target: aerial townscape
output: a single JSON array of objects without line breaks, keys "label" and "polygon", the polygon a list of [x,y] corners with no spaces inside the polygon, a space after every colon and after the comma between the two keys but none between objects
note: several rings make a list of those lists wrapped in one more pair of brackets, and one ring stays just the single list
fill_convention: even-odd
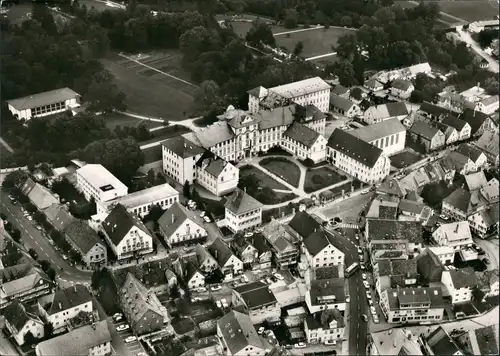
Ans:
[{"label": "aerial townscape", "polygon": [[279,1],[275,0],[51,0],[1,0],[0,23],[2,34],[0,153],[0,356],[172,356],[499,355],[499,259],[499,0],[378,1],[354,0]]}]

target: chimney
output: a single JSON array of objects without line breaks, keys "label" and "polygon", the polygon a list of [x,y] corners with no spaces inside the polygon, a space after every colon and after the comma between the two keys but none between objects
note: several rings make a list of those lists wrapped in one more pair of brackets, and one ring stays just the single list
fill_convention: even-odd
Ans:
[{"label": "chimney", "polygon": [[77,288],[75,284],[73,287],[74,289],[75,294],[77,292]]},{"label": "chimney", "polygon": [[172,217],[171,221],[172,219],[171,223],[173,224],[175,220],[175,216],[176,215],[172,214]]},{"label": "chimney", "polygon": [[60,301],[58,304],[60,310],[62,310],[62,304]]},{"label": "chimney", "polygon": [[456,233],[458,233],[459,226],[458,222],[456,225],[455,232]]}]

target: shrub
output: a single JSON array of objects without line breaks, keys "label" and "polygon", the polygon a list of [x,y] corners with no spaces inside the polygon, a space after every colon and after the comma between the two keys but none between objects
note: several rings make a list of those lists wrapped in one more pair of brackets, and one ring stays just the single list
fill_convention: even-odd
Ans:
[{"label": "shrub", "polygon": [[312,181],[314,184],[321,185],[325,183],[325,178],[323,176],[316,174],[312,176]]}]

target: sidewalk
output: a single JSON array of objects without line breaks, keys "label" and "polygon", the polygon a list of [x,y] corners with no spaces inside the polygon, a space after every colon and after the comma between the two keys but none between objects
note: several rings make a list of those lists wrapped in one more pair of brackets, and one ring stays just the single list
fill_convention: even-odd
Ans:
[{"label": "sidewalk", "polygon": [[350,316],[350,303],[346,305],[344,319],[345,317],[346,324],[345,322],[344,333],[344,337],[342,342],[340,355],[349,355],[349,345],[350,321],[351,323]]}]

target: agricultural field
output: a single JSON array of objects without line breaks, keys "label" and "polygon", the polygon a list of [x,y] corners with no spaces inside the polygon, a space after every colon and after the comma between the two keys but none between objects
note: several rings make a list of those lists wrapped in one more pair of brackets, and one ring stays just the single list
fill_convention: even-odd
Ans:
[{"label": "agricultural field", "polygon": [[498,15],[499,11],[499,3],[495,0],[468,0],[464,1],[460,0],[452,1],[447,1],[443,0],[438,2],[442,12],[469,22],[489,20],[493,20],[495,15]]},{"label": "agricultural field", "polygon": [[189,82],[189,77],[181,67],[181,52],[173,50],[174,51],[158,52],[147,54],[130,55],[125,58],[116,53],[112,54],[106,58],[101,60],[103,64],[115,77],[115,83],[127,96],[126,102],[128,111],[142,115],[173,121],[188,119],[193,107],[193,95],[197,87],[186,83],[182,80]]}]

